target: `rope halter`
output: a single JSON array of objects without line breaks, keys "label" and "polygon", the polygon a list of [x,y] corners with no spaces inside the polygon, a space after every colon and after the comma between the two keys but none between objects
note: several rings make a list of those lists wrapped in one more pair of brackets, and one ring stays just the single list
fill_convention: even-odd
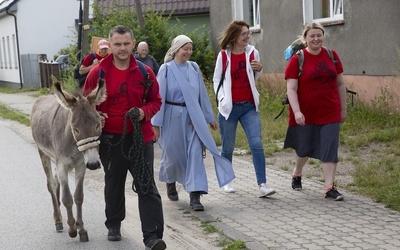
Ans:
[{"label": "rope halter", "polygon": [[96,137],[91,137],[83,139],[77,142],[76,143],[77,146],[79,151],[82,152],[90,148],[97,147],[100,143],[100,141],[99,136],[94,136]]}]

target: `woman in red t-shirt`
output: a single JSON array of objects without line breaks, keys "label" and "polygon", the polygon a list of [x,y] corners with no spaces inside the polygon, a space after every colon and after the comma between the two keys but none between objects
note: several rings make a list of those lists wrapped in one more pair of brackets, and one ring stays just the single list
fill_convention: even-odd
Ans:
[{"label": "woman in red t-shirt", "polygon": [[291,58],[285,71],[285,78],[287,82],[287,94],[290,102],[289,125],[285,141],[284,148],[293,148],[296,152],[296,165],[292,175],[292,188],[296,190],[301,190],[302,186],[301,182],[302,170],[309,157],[321,160],[325,181],[325,190],[324,194],[325,198],[331,198],[335,200],[343,200],[344,196],[334,187],[334,180],[338,159],[339,131],[340,123],[344,121],[347,116],[346,105],[346,92],[343,77],[343,68],[339,57],[335,51],[332,51],[334,62],[332,60],[327,50],[322,47],[324,39],[324,29],[322,25],[318,23],[311,23],[304,28],[303,37],[306,47],[303,51],[304,56],[303,71],[299,77],[299,68],[298,55],[296,54]]}]

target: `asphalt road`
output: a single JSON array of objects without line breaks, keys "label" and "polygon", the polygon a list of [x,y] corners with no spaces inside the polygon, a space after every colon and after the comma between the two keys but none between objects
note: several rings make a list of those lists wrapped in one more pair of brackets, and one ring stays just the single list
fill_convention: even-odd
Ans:
[{"label": "asphalt road", "polygon": [[[109,242],[106,237],[107,231],[104,225],[104,213],[103,188],[91,185],[85,185],[85,198],[83,206],[83,218],[89,237],[89,242],[81,243],[79,237],[73,238],[68,237],[68,226],[66,222],[66,211],[62,204],[62,211],[64,223],[64,232],[56,233],[53,217],[51,199],[46,187],[46,179],[36,147],[11,130],[5,122],[0,120],[0,150],[2,157],[0,157],[0,192],[1,196],[0,207],[0,248],[4,250],[11,249],[96,249],[144,249],[144,245],[140,240],[134,239],[133,235],[122,230],[123,240],[119,242]],[[91,173],[87,171],[88,182],[91,174],[100,174],[102,170],[97,173]],[[70,176],[70,184],[74,185],[74,180]]]}]

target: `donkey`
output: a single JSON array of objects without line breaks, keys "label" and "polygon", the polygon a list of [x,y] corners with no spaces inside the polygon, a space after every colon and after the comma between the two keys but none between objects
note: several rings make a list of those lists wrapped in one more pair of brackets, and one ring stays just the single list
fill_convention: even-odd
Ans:
[{"label": "donkey", "polygon": [[[54,95],[43,96],[37,99],[32,107],[31,118],[31,126],[33,138],[37,146],[42,163],[47,179],[47,187],[52,199],[53,209],[53,215],[57,232],[63,231],[63,226],[62,217],[60,209],[60,188],[62,192],[61,199],[67,211],[67,222],[69,226],[69,236],[73,238],[77,236],[77,231],[79,231],[80,242],[87,242],[89,238],[82,219],[82,207],[84,195],[83,190],[84,179],[86,168],[93,170],[101,168],[101,163],[98,150],[100,142],[99,138],[102,130],[101,117],[94,107],[104,101],[106,97],[106,92],[104,80],[99,79],[98,86],[87,97],[83,97],[79,92],[73,95],[64,92],[59,82],[54,83]],[[74,168],[75,170],[75,188],[74,197],[72,197],[68,182],[68,172]],[[55,172],[53,177],[51,162],[52,158],[55,163]],[[76,220],[75,220],[72,209],[74,201],[76,206]]]}]

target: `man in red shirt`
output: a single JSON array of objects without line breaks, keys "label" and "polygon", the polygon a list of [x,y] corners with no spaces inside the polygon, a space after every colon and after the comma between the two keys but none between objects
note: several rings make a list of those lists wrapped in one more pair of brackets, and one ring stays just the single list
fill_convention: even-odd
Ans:
[{"label": "man in red shirt", "polygon": [[85,57],[80,67],[79,72],[82,75],[87,73],[95,66],[99,63],[100,63],[102,59],[106,57],[108,53],[109,48],[108,41],[103,39],[98,42],[98,49],[96,53],[93,53],[95,56],[92,55],[92,53],[88,55]]},{"label": "man in red shirt", "polygon": [[95,66],[101,62],[103,58],[105,58],[108,54],[109,48],[108,41],[104,39],[103,39],[98,42],[98,49],[96,53],[91,53],[86,56],[83,60],[79,68],[79,74],[82,76],[78,79],[79,87],[82,88],[87,76],[88,72]]},{"label": "man in red shirt", "polygon": [[[108,240],[113,241],[121,240],[120,226],[125,217],[125,185],[128,169],[134,178],[133,189],[138,193],[139,209],[143,235],[143,241],[147,249],[162,250],[166,248],[166,243],[162,240],[164,224],[161,199],[154,180],[154,172],[153,168],[154,154],[153,140],[154,134],[150,120],[161,107],[161,99],[157,80],[153,72],[149,67],[145,66],[149,76],[148,82],[152,82],[147,91],[144,82],[144,77],[132,53],[136,42],[131,29],[125,26],[119,25],[111,29],[109,36],[111,54],[90,70],[82,92],[86,94],[97,86],[98,77],[104,78],[107,88],[107,99],[97,107],[103,118],[102,122],[103,128],[99,153],[105,172],[105,184],[106,220],[105,224],[108,229]],[[139,132],[134,130],[138,122],[143,136],[134,136]],[[142,154],[140,154],[139,146],[143,148]]]}]

